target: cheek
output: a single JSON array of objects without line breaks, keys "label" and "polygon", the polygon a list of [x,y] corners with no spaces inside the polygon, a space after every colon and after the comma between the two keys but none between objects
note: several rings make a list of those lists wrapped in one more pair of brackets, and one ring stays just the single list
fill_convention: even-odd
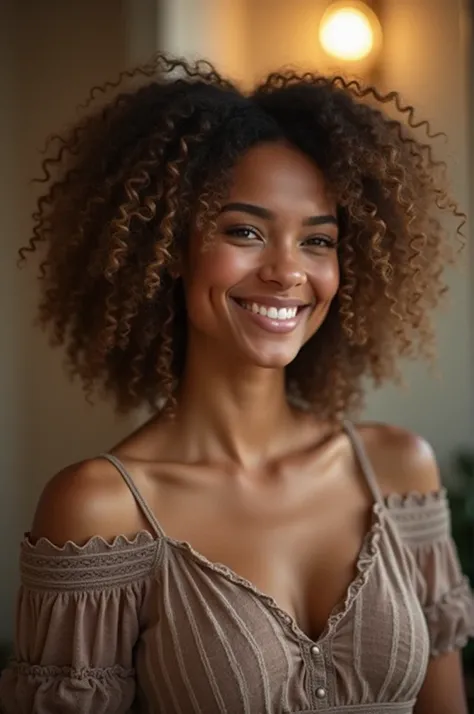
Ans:
[{"label": "cheek", "polygon": [[203,297],[213,292],[224,292],[236,285],[248,272],[249,266],[245,255],[245,251],[239,250],[232,246],[224,244],[216,244],[204,248],[190,255],[188,279],[186,281],[190,292],[199,294]]},{"label": "cheek", "polygon": [[224,303],[227,292],[241,281],[251,269],[248,258],[242,250],[226,244],[216,244],[190,254],[188,266],[184,280],[184,284],[189,318],[194,324],[209,320],[215,312],[215,309]]},{"label": "cheek", "polygon": [[337,259],[325,261],[320,263],[308,274],[308,278],[319,301],[324,302],[331,301],[335,296],[339,288],[340,278],[339,264]]},{"label": "cheek", "polygon": [[192,281],[204,285],[208,285],[210,289],[214,288],[219,290],[225,290],[230,288],[241,280],[247,272],[249,268],[248,261],[244,251],[233,246],[224,244],[217,244],[204,249],[194,256],[194,263],[191,267],[192,273]]}]

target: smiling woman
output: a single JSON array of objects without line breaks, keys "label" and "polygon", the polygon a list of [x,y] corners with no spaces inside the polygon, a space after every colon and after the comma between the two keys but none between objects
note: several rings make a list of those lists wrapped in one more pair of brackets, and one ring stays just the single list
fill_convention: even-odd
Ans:
[{"label": "smiling woman", "polygon": [[325,318],[339,287],[339,270],[337,254],[337,212],[335,200],[329,197],[323,175],[306,155],[282,140],[270,142],[263,142],[252,148],[236,163],[227,199],[217,218],[212,250],[203,251],[204,234],[198,231],[191,238],[188,259],[183,262],[183,277],[187,300],[189,323],[189,351],[201,350],[200,337],[213,340],[222,355],[227,354],[230,360],[237,353],[243,361],[265,367],[286,367],[297,355],[301,348],[316,332]]},{"label": "smiling woman", "polygon": [[[16,655],[0,680],[0,709],[8,714],[35,712],[205,714],[371,713],[466,714],[459,651],[474,632],[474,602],[450,533],[449,508],[431,449],[420,436],[381,424],[355,425],[345,417],[362,402],[365,377],[379,382],[397,376],[397,357],[431,352],[430,312],[444,293],[443,268],[464,217],[446,191],[443,166],[434,160],[430,146],[412,137],[413,115],[396,96],[316,74],[274,73],[247,95],[204,62],[194,66],[160,55],[148,65],[124,76],[144,79],[143,86],[125,90],[50,145],[51,156],[44,161],[46,189],[34,215],[34,235],[22,255],[44,248],[40,321],[66,349],[72,374],[81,376],[89,396],[97,386],[125,411],[148,403],[154,414],[141,428],[102,455],[67,467],[51,479],[41,496],[31,531],[22,543]],[[407,115],[410,127],[385,115],[381,106],[390,102]],[[451,234],[441,231],[440,215],[457,223]]]}]

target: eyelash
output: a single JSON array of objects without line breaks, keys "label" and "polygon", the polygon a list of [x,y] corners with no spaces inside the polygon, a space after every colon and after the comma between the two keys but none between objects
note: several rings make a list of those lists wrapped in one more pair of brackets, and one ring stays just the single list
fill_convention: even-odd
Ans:
[{"label": "eyelash", "polygon": [[315,236],[309,238],[304,241],[304,243],[308,243],[308,241],[322,241],[324,245],[321,247],[334,248],[335,248],[337,243],[336,240],[327,236]]},{"label": "eyelash", "polygon": [[[226,231],[227,235],[246,240],[250,240],[250,235],[242,235],[242,233],[252,234],[255,236],[260,237],[258,233],[255,229],[248,227],[234,227],[236,228],[231,228]],[[322,235],[320,236],[313,236],[304,240],[303,243],[314,245],[316,244],[309,241],[322,241],[324,246],[316,245],[318,247],[335,248],[337,243],[335,239]]]},{"label": "eyelash", "polygon": [[242,236],[241,233],[253,233],[254,235],[258,235],[256,230],[248,227],[235,227],[227,230],[226,234],[237,238],[241,238],[248,239],[250,236]]}]

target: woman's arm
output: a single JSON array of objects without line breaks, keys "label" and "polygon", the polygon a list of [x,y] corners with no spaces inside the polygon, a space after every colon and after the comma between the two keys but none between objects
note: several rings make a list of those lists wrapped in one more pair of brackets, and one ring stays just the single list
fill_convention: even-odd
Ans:
[{"label": "woman's arm", "polygon": [[[469,586],[461,571],[455,545],[452,541],[448,506],[440,496],[442,488],[438,466],[433,451],[427,442],[418,436],[402,429],[381,425],[367,425],[361,431],[384,494],[412,495],[411,519],[417,519],[419,523],[419,543],[412,539],[406,544],[414,559],[418,578],[421,583],[420,598],[427,622],[430,639],[431,656],[425,680],[419,694],[415,710],[416,714],[468,714],[460,653],[469,635],[474,635],[474,604]],[[438,526],[436,536],[422,536],[425,531],[429,534],[433,515],[433,508],[424,508],[431,503],[438,511]],[[392,511],[392,516],[397,522],[397,514]],[[403,516],[403,506],[399,512]]]},{"label": "woman's arm", "polygon": [[134,539],[125,538],[116,519],[125,502],[113,498],[113,489],[120,486],[120,479],[107,483],[111,475],[106,462],[96,462],[68,469],[54,478],[43,492],[36,514],[33,535],[26,538],[21,547],[21,585],[18,597],[15,658],[3,673],[0,682],[0,711],[5,714],[93,714],[126,714],[131,710],[135,697],[134,647],[139,637],[140,609],[151,580],[150,575],[155,556],[156,545],[152,536],[143,531]]},{"label": "woman's arm", "polygon": [[453,651],[448,653],[431,658],[429,664],[425,680],[419,694],[415,708],[415,714],[468,714],[463,678],[461,657],[459,651]]}]

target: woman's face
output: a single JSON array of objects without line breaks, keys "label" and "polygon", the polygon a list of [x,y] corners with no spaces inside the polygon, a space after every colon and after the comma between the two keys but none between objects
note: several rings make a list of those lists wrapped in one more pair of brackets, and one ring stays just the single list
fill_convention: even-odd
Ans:
[{"label": "woman's face", "polygon": [[231,359],[268,368],[283,368],[291,362],[304,344],[319,328],[338,289],[339,271],[336,246],[338,235],[335,203],[328,194],[322,174],[306,156],[287,144],[274,142],[258,145],[247,152],[234,168],[232,184],[217,221],[217,231],[212,243],[203,249],[204,236],[196,229],[191,237],[189,252],[183,274],[188,316],[190,345],[193,340],[203,341]]}]

